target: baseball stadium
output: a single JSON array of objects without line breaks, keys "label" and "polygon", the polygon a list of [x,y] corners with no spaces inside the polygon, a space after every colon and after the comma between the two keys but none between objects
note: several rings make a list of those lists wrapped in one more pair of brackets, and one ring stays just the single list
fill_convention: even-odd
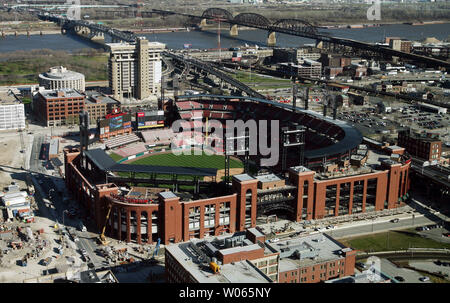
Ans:
[{"label": "baseball stadium", "polygon": [[[65,178],[67,186],[94,219],[99,230],[105,230],[106,236],[128,242],[153,243],[159,239],[165,244],[241,231],[256,226],[257,220],[275,214],[293,221],[298,221],[371,212],[400,207],[408,197],[410,158],[403,148],[373,145],[348,123],[336,119],[335,110],[330,118],[325,109],[323,114],[281,103],[245,96],[199,95],[181,95],[167,102],[159,110],[136,112],[134,122],[132,113],[115,113],[98,122],[96,137],[105,147],[90,149],[87,120],[80,115],[80,148],[65,149]],[[260,149],[252,150],[252,144],[260,146],[262,142],[267,143],[271,153],[278,155],[276,164],[268,165],[266,160],[272,155]],[[267,132],[251,131],[252,124],[253,120],[255,125],[267,124]],[[241,121],[245,122],[245,127],[231,127],[229,121]]]}]

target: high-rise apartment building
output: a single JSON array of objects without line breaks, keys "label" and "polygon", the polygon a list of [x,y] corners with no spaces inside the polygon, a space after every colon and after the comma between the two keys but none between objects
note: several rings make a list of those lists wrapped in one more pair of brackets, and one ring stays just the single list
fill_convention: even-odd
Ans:
[{"label": "high-rise apartment building", "polygon": [[165,49],[165,44],[155,42],[151,42],[141,37],[134,43],[113,43],[107,44],[110,49],[109,68],[109,84],[115,99],[122,100],[124,97],[129,98],[144,99],[150,96],[159,94],[161,90],[161,75],[162,71],[161,56],[161,52]]}]

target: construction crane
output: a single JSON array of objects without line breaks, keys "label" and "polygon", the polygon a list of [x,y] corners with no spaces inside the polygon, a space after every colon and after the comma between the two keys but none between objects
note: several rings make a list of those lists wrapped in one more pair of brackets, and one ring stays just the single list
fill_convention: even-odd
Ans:
[{"label": "construction crane", "polygon": [[106,229],[107,222],[109,218],[111,211],[112,207],[111,203],[108,207],[108,211],[106,217],[104,226],[102,230],[102,232],[99,236],[98,239],[100,243],[100,244],[105,246],[109,244],[109,240],[108,242],[104,234]]}]

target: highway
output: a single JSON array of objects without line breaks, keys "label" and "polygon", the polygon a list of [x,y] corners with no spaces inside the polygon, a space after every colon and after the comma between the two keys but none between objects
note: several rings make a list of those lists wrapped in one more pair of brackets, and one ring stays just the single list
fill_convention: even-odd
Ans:
[{"label": "highway", "polygon": [[432,224],[436,224],[436,222],[428,218],[421,214],[414,214],[415,216],[413,219],[412,214],[406,217],[402,217],[398,223],[390,222],[391,218],[387,219],[384,221],[373,221],[369,220],[360,225],[339,228],[334,230],[323,232],[335,238],[343,238],[353,236],[382,232],[390,230],[398,230],[420,226]]},{"label": "highway", "polygon": [[411,168],[417,173],[424,176],[428,177],[442,185],[447,186],[445,187],[450,188],[450,169],[441,165],[430,165],[429,162],[427,166],[423,166],[424,162],[425,161],[413,158]]}]

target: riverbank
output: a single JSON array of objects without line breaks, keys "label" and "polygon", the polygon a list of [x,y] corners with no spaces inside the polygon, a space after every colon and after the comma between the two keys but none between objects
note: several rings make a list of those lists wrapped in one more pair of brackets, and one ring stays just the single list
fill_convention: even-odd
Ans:
[{"label": "riverbank", "polygon": [[[334,23],[335,22],[314,23],[315,26],[325,29],[356,29],[372,27],[377,27],[402,24],[417,26],[423,25],[442,24],[450,23],[450,20],[417,21],[416,20],[396,21],[380,21],[376,23],[364,23],[358,20],[352,21],[350,20],[345,23],[338,22]],[[137,34],[151,34],[177,32],[188,32],[200,29],[196,27],[172,27],[168,26],[163,28],[155,28],[147,27],[145,28],[121,27],[116,28],[125,31],[131,31]],[[53,28],[51,29],[34,29],[30,30],[18,29],[0,29],[0,36],[37,35],[43,35],[60,34],[61,30],[58,28]],[[219,30],[218,26],[213,24],[203,27],[204,30]],[[259,30],[255,28],[239,26],[239,30],[243,31],[254,30]],[[230,25],[224,24],[221,28],[221,30],[228,30]]]},{"label": "riverbank", "polygon": [[107,72],[107,66],[108,56],[102,53],[97,53],[94,51],[88,54],[84,55],[77,54],[71,55],[67,52],[59,51],[52,51],[50,50],[44,53],[40,51],[17,52],[8,60],[3,61],[0,65],[0,86],[8,86],[19,83],[21,85],[37,83],[38,74],[47,71],[50,67],[60,65],[64,66],[70,70],[74,70],[85,75],[86,81],[105,81],[108,79]]},{"label": "riverbank", "polygon": [[385,26],[402,24],[415,26],[420,25],[443,24],[450,23],[450,20],[438,20],[434,21],[412,22],[390,21],[375,23],[358,23],[356,22],[352,23],[350,22],[346,24],[330,24],[330,23],[318,25],[317,26],[321,28],[333,29],[334,28],[338,29],[339,28],[350,28],[355,29],[359,28],[374,27]]}]

